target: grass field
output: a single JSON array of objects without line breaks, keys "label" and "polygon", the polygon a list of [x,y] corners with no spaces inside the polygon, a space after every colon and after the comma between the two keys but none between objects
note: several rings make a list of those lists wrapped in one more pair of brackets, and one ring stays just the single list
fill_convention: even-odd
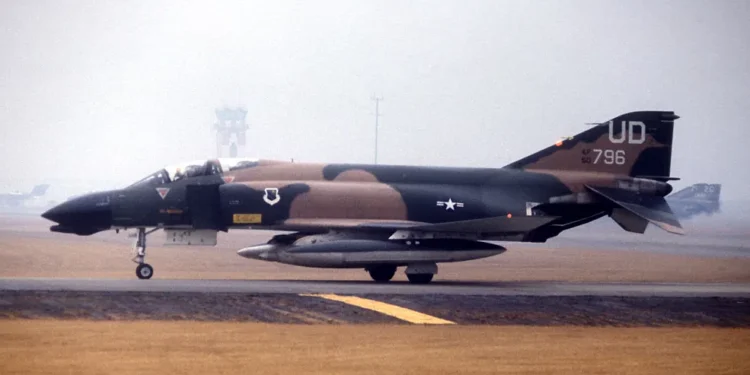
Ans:
[{"label": "grass field", "polygon": [[31,320],[0,320],[0,374],[135,374],[152,373],[207,374],[230,373],[271,374],[410,374],[449,373],[500,374],[746,374],[750,373],[750,330],[705,328],[607,328],[448,326],[338,326],[276,325],[245,323],[154,322],[110,322]]}]

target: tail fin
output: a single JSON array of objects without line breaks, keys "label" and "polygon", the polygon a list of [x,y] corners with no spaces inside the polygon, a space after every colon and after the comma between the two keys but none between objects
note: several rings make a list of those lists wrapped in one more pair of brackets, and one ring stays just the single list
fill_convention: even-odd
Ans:
[{"label": "tail fin", "polygon": [[34,197],[42,196],[45,194],[50,185],[46,184],[41,184],[43,185],[38,185],[34,186],[34,187],[30,193],[31,196],[36,196]]},{"label": "tail fin", "polygon": [[671,154],[674,120],[679,118],[674,112],[662,111],[643,111],[624,114],[606,122],[599,124],[573,137],[559,141],[554,145],[508,165],[506,168],[537,170],[559,170],[599,172],[666,180],[670,176]]},{"label": "tail fin", "polygon": [[685,188],[669,196],[670,199],[686,199],[703,200],[713,202],[717,202],[720,200],[721,184],[716,184],[698,183]]}]

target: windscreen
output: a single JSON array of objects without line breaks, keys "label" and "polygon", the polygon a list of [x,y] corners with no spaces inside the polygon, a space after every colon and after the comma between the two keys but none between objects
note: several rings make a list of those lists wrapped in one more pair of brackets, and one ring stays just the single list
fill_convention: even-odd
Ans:
[{"label": "windscreen", "polygon": [[147,176],[135,183],[128,187],[149,186],[154,186],[161,185],[171,182],[170,178],[165,168],[158,171]]}]

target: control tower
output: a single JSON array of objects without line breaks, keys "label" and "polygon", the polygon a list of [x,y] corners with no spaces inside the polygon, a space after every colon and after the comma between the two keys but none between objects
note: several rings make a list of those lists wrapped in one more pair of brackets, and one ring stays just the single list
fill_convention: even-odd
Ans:
[{"label": "control tower", "polygon": [[217,157],[237,157],[241,148],[244,148],[246,144],[246,133],[249,128],[246,122],[246,118],[247,110],[243,108],[216,108],[215,113],[218,121],[213,125],[216,132],[216,137]]}]

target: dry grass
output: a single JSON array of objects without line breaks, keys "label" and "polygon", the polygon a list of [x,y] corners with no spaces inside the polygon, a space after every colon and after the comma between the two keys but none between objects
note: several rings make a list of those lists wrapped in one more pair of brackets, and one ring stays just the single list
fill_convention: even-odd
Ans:
[{"label": "dry grass", "polygon": [[79,375],[91,374],[164,373],[195,374],[231,373],[296,374],[438,373],[517,374],[750,374],[750,330],[737,329],[593,328],[570,328],[446,326],[438,327],[408,326],[297,326],[244,323],[143,322],[32,321],[0,321],[0,374],[73,373]]}]

